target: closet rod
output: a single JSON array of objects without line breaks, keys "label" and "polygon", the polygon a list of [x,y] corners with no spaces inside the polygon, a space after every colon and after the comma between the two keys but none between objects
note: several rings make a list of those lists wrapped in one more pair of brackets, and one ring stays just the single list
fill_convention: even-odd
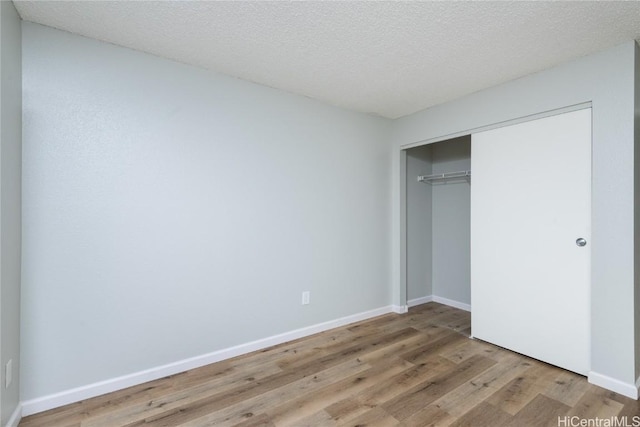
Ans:
[{"label": "closet rod", "polygon": [[458,179],[463,178],[466,180],[470,180],[471,174],[471,170],[461,171],[451,172],[439,174],[426,175],[418,176],[417,179],[418,182],[424,182],[429,183],[451,179]]}]

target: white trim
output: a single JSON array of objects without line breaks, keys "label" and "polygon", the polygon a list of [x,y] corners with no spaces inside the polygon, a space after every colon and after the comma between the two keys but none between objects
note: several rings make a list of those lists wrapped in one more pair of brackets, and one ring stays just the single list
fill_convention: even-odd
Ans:
[{"label": "white trim", "polygon": [[17,427],[20,422],[22,418],[22,405],[19,403],[12,414],[7,423],[5,427]]},{"label": "white trim", "polygon": [[393,312],[397,309],[406,306],[387,306],[302,328],[217,351],[126,375],[86,385],[46,396],[22,402],[22,414],[26,416],[119,390],[200,367],[251,352],[304,337],[335,328]]},{"label": "white trim", "polygon": [[591,108],[592,102],[588,101],[572,105],[551,110],[516,118],[510,119],[500,122],[490,124],[452,133],[404,144],[400,146],[400,150],[404,150],[456,138],[494,129],[517,124],[530,121],[566,113]]},{"label": "white trim", "polygon": [[408,307],[412,307],[423,304],[431,302],[435,302],[470,312],[472,307],[469,304],[463,303],[457,301],[434,295],[429,295],[427,296],[421,297],[409,300],[407,302]]},{"label": "white trim", "polygon": [[428,296],[421,297],[409,300],[407,302],[408,307],[412,307],[423,304],[428,303],[433,301],[433,297],[432,295],[428,295]]},{"label": "white trim", "polygon": [[391,308],[392,312],[396,313],[397,314],[403,314],[408,312],[408,305],[392,305]]},{"label": "white trim", "polygon": [[432,296],[434,302],[440,303],[446,305],[466,311],[471,312],[471,305],[453,300],[437,296],[433,295],[435,296]]},{"label": "white trim", "polygon": [[630,383],[626,383],[622,381],[591,371],[588,374],[588,382],[601,387],[615,392],[633,399],[638,399],[639,396],[638,391],[638,380],[636,384]]}]

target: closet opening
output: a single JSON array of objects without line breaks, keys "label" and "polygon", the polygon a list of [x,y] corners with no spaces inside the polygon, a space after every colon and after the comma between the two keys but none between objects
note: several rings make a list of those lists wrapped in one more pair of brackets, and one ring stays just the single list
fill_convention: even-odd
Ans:
[{"label": "closet opening", "polygon": [[406,303],[410,307],[433,301],[470,311],[470,187],[472,178],[471,163],[471,135],[451,139],[406,149],[406,192],[405,196],[406,206],[406,246],[405,259]]}]

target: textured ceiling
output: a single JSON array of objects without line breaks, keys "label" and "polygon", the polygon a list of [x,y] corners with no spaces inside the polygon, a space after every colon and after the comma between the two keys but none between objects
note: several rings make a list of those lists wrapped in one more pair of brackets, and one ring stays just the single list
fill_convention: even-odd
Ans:
[{"label": "textured ceiling", "polygon": [[13,1],[23,19],[213,70],[243,79],[321,100],[348,109],[395,118],[610,47],[623,42],[640,38],[640,2],[535,1],[531,2],[376,2],[354,1],[349,2],[181,1]]}]

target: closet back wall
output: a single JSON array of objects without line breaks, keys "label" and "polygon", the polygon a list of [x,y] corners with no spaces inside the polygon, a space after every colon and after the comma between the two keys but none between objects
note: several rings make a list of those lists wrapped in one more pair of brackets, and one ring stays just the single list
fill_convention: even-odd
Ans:
[{"label": "closet back wall", "polygon": [[418,176],[470,170],[470,153],[471,139],[469,135],[436,143],[411,148],[406,151],[407,158],[406,169],[407,194],[406,199],[407,225],[407,300],[410,306],[421,304],[433,297],[446,299],[450,303],[458,303],[468,307],[470,303],[470,186],[467,180],[457,180],[435,181],[431,184],[417,181]]},{"label": "closet back wall", "polygon": [[[445,184],[432,185],[433,245],[432,263],[433,267],[432,279],[433,285],[433,295],[463,304],[470,305],[470,184],[465,181],[450,181]],[[463,137],[432,144],[432,174],[471,170],[470,150],[471,144],[470,136]]]},{"label": "closet back wall", "polygon": [[[30,23],[23,23],[24,110],[24,229],[22,356],[23,365],[22,400],[30,400],[311,325],[389,305],[390,297],[390,123],[386,120],[335,108],[309,99]],[[311,305],[301,306],[301,291],[311,290]]]}]

